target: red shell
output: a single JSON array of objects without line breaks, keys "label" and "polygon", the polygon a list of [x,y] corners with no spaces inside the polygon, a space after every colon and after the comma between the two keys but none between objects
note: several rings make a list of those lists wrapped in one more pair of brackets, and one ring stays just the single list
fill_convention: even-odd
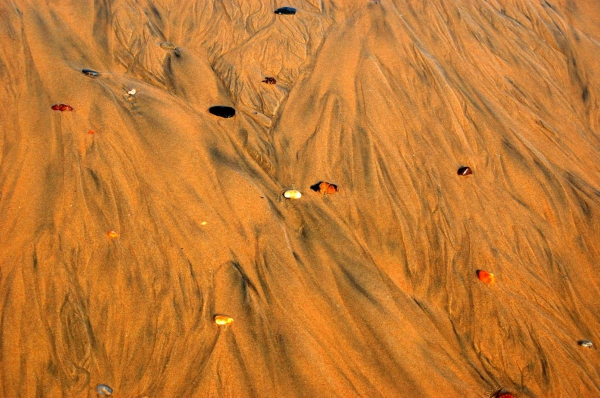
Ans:
[{"label": "red shell", "polygon": [[64,104],[56,104],[52,106],[53,111],[54,110],[65,111],[73,111],[74,109],[70,105]]},{"label": "red shell", "polygon": [[497,398],[515,398],[515,397],[512,393],[506,392],[502,392],[504,393],[499,393],[497,396]]}]

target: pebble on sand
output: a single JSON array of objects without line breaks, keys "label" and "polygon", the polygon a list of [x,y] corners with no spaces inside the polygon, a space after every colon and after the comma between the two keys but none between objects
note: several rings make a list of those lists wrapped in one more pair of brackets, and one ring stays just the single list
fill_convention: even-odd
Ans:
[{"label": "pebble on sand", "polygon": [[473,173],[470,167],[466,166],[462,166],[458,169],[457,174],[461,176],[465,176],[473,174]]},{"label": "pebble on sand", "polygon": [[484,270],[478,270],[477,273],[478,279],[484,283],[488,284],[492,284],[495,282],[495,278],[494,274],[491,273]]},{"label": "pebble on sand", "polygon": [[515,395],[512,393],[507,391],[501,390],[497,392],[499,393],[497,395],[496,393],[496,398],[515,398]]},{"label": "pebble on sand", "polygon": [[119,233],[113,230],[110,230],[107,234],[108,237],[115,239],[115,238],[119,238]]},{"label": "pebble on sand", "polygon": [[325,181],[322,181],[312,186],[311,187],[312,190],[319,193],[323,195],[333,194],[338,192],[339,190],[338,186],[335,184],[330,183]]},{"label": "pebble on sand", "polygon": [[583,347],[590,348],[594,347],[592,341],[588,340],[579,340],[577,344]]},{"label": "pebble on sand", "polygon": [[113,390],[110,386],[103,384],[99,384],[96,388],[97,393],[104,396],[111,396],[113,392]]},{"label": "pebble on sand", "polygon": [[515,398],[515,395],[510,392],[504,390],[500,390],[495,396],[497,398]]},{"label": "pebble on sand", "polygon": [[215,315],[214,317],[214,321],[217,325],[222,326],[228,325],[232,323],[234,319],[226,315]]},{"label": "pebble on sand", "polygon": [[67,111],[72,111],[75,109],[69,105],[65,104],[54,104],[52,107],[53,110],[57,110],[62,112]]},{"label": "pebble on sand", "polygon": [[94,70],[90,69],[82,69],[82,73],[89,77],[94,78],[99,77],[100,75],[100,73]]},{"label": "pebble on sand", "polygon": [[302,195],[300,191],[292,189],[293,190],[286,190],[283,194],[284,197],[288,199],[297,199],[301,198]]},{"label": "pebble on sand", "polygon": [[275,14],[284,15],[292,15],[296,14],[296,9],[292,7],[286,6],[284,7],[282,7],[275,10]]},{"label": "pebble on sand", "polygon": [[89,130],[88,133],[90,135],[92,135],[96,133],[94,130]]},{"label": "pebble on sand", "polygon": [[261,82],[268,84],[273,85],[277,83],[276,79],[273,77],[265,77],[265,79]]},{"label": "pebble on sand", "polygon": [[230,118],[234,116],[236,112],[234,108],[227,106],[214,106],[210,108],[209,107],[209,112],[214,115],[224,118]]}]

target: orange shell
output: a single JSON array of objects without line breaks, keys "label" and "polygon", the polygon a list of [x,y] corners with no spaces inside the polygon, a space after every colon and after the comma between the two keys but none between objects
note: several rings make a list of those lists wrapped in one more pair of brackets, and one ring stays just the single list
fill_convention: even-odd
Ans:
[{"label": "orange shell", "polygon": [[112,230],[107,233],[108,237],[113,238],[117,238],[119,237],[119,233],[113,230]]},{"label": "orange shell", "polygon": [[495,280],[494,274],[491,273],[484,270],[477,270],[477,275],[480,281],[487,284],[492,284],[496,281]]},{"label": "orange shell", "polygon": [[322,194],[323,195],[329,194],[333,194],[339,191],[339,189],[336,184],[332,184],[324,181],[319,184],[318,192]]},{"label": "orange shell", "polygon": [[92,135],[96,133],[94,130],[90,130],[89,129],[88,134]]}]

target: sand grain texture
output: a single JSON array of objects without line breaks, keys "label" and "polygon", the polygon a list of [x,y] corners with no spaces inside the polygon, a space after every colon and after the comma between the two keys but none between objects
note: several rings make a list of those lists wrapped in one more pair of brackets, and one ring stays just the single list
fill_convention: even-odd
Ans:
[{"label": "sand grain texture", "polygon": [[[504,387],[522,397],[600,397],[600,284],[597,277],[600,237],[600,10],[594,2],[507,0],[481,1],[294,1],[284,4],[255,0],[168,0],[56,1],[10,0],[0,4],[0,317],[0,397],[95,397],[98,383],[113,387],[115,397],[439,397],[487,397]],[[212,105],[234,106],[237,116],[225,120],[207,112]],[[309,187],[326,180],[341,188],[335,195],[320,195]],[[495,274],[495,283],[487,286],[476,278],[480,268]],[[284,5],[298,8],[295,15],[274,15],[273,10]],[[303,192],[299,200],[285,200],[281,194],[289,188]],[[212,321],[218,313],[235,320],[221,327]],[[75,108],[70,113],[50,109],[59,102]],[[470,166],[473,175],[457,176],[460,166]],[[94,79],[81,72],[85,67],[101,73]],[[583,338],[595,342],[592,349],[576,344]],[[274,76],[276,85],[261,82]]]}]

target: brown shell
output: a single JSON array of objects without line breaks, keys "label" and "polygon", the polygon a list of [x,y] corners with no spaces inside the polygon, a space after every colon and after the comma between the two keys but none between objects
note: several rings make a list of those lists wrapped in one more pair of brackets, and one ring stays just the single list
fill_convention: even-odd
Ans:
[{"label": "brown shell", "polygon": [[461,176],[465,176],[473,174],[473,173],[470,167],[466,166],[463,166],[458,169],[457,174]]}]

